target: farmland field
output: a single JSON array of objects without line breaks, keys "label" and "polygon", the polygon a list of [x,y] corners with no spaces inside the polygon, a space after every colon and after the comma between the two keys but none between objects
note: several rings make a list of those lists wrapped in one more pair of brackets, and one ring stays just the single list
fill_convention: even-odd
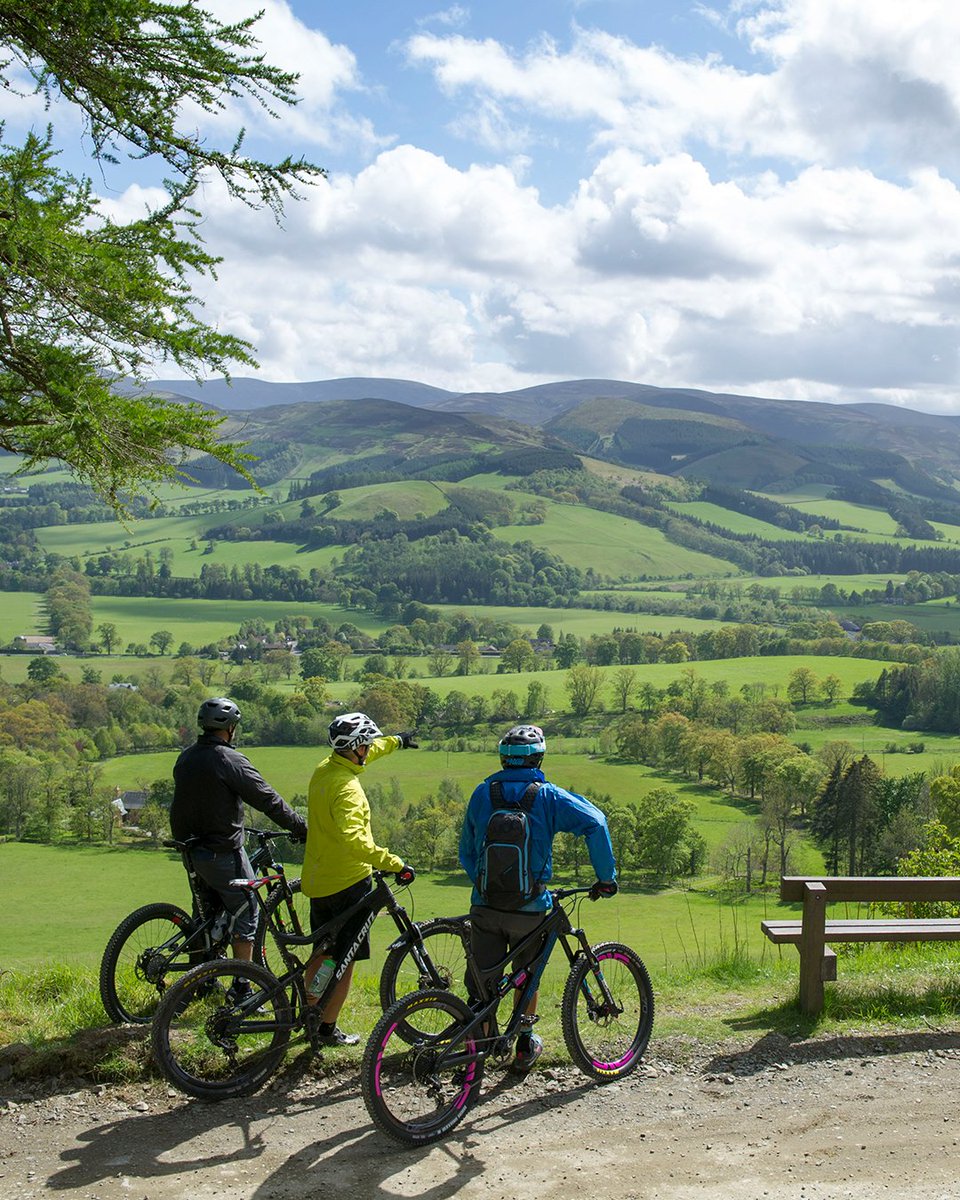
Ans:
[{"label": "farmland field", "polygon": [[0,644],[6,645],[17,635],[42,635],[47,632],[45,623],[44,598],[41,594],[29,592],[0,593]]},{"label": "farmland field", "polygon": [[[809,667],[819,679],[831,674],[838,676],[843,682],[842,695],[849,696],[855,683],[876,679],[886,664],[880,661],[829,656],[798,656],[759,656],[734,659],[707,660],[684,664],[642,664],[634,667],[639,685],[650,683],[661,690],[688,670],[707,682],[726,681],[732,693],[745,684],[763,684],[774,694],[784,696],[789,674],[799,666]],[[535,679],[547,689],[548,702],[557,707],[566,708],[565,671],[553,670],[535,673],[480,674],[467,676],[424,677],[423,682],[440,695],[445,696],[453,690],[490,697],[495,690],[506,689],[516,692],[522,704],[529,683]],[[357,684],[342,681],[331,685],[331,693],[341,701],[356,695]],[[611,684],[619,666],[597,667],[607,685]]]},{"label": "farmland field", "polygon": [[690,588],[698,595],[703,585],[718,583],[734,596],[746,594],[746,589],[755,584],[765,587],[778,589],[783,599],[789,599],[795,588],[821,588],[827,584],[832,584],[842,591],[873,589],[883,590],[890,579],[896,584],[907,578],[904,572],[889,573],[775,575],[769,576],[732,574],[721,580],[711,577],[707,577],[656,586],[643,582],[619,585],[615,588],[607,588],[602,591],[613,593],[635,593],[654,596],[683,596]]},{"label": "farmland field", "polygon": [[533,635],[542,624],[550,625],[555,638],[568,634],[586,638],[593,634],[608,633],[615,629],[634,630],[641,632],[664,633],[679,629],[697,632],[722,626],[723,622],[692,617],[620,612],[585,608],[526,608],[490,605],[441,605],[429,606],[448,616],[457,613],[464,613],[477,618],[488,617],[496,621],[508,622]]},{"label": "farmland field", "polygon": [[[563,738],[551,738],[548,777],[569,790],[589,796],[609,795],[617,802],[628,803],[656,788],[666,786],[680,791],[695,804],[697,826],[712,846],[722,840],[731,826],[747,819],[753,810],[713,789],[695,786],[686,780],[669,781],[649,768],[638,764],[607,761],[577,750],[563,751]],[[495,751],[500,730],[491,730],[486,738],[488,749],[457,752],[422,750],[416,753],[398,752],[370,767],[364,776],[364,784],[398,782],[407,801],[418,801],[435,790],[442,779],[456,780],[467,799],[478,782],[499,767]],[[323,747],[241,747],[254,764],[288,801],[296,794],[305,795],[311,772],[328,751]],[[102,763],[104,785],[131,789],[169,775],[176,756],[175,751],[117,757]],[[480,747],[485,739],[475,736],[468,741]]]},{"label": "farmland field", "polygon": [[884,510],[841,500],[833,500],[823,499],[795,501],[782,497],[775,497],[779,502],[812,516],[819,516],[837,520],[846,529],[861,530],[869,534],[894,535],[897,527],[896,521]]},{"label": "farmland field", "polygon": [[960,638],[960,605],[954,597],[952,602],[940,603],[933,601],[915,605],[863,604],[854,606],[837,604],[835,611],[852,617],[860,623],[871,621],[886,622],[901,620],[909,622],[925,633],[949,632]]},{"label": "farmland field", "polygon": [[616,579],[658,578],[688,575],[706,576],[727,574],[733,569],[727,561],[673,544],[667,540],[663,532],[628,519],[581,506],[545,501],[546,519],[540,525],[514,525],[494,528],[492,533],[505,542],[530,541],[534,546],[546,548],[573,565]]},{"label": "farmland field", "polygon": [[386,621],[371,614],[317,602],[217,600],[96,596],[92,598],[94,629],[102,622],[114,623],[123,642],[148,641],[151,633],[162,628],[174,633],[174,646],[184,641],[196,646],[215,641],[237,630],[243,622],[258,619],[271,623],[288,616],[303,614],[310,618],[323,617],[336,626],[349,622],[366,632],[377,633],[386,628]]},{"label": "farmland field", "polygon": [[686,515],[731,531],[735,533],[749,534],[769,540],[797,540],[808,536],[803,533],[785,529],[757,518],[727,509],[713,503],[702,501],[681,502],[670,502],[667,507],[682,516]]},{"label": "farmland field", "polygon": [[[108,552],[129,554],[135,559],[150,551],[156,563],[160,549],[172,550],[171,570],[176,576],[197,577],[203,567],[216,564],[231,567],[249,562],[299,568],[306,574],[312,567],[328,571],[333,557],[343,553],[343,547],[329,546],[303,552],[296,543],[269,540],[215,541],[208,550],[206,542],[206,530],[227,521],[227,514],[197,517],[164,517],[136,522],[128,528],[113,522],[47,527],[36,530],[38,541],[46,551],[84,560]],[[233,524],[243,523],[231,514]]]}]

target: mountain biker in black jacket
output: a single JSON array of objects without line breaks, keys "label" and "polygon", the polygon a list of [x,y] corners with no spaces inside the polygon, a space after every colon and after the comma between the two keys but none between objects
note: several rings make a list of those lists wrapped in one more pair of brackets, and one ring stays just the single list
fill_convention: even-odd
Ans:
[{"label": "mountain biker in black jacket", "polygon": [[251,892],[228,887],[230,879],[255,877],[244,847],[244,803],[263,812],[298,840],[306,840],[306,823],[263,778],[246,757],[231,745],[241,714],[235,702],[223,697],[205,700],[198,711],[198,723],[203,729],[196,742],[182,751],[173,769],[174,795],[170,811],[171,830],[176,840],[199,839],[199,844],[191,849],[191,859],[198,876],[218,897],[228,915],[233,955],[249,962],[257,926],[258,908]]}]

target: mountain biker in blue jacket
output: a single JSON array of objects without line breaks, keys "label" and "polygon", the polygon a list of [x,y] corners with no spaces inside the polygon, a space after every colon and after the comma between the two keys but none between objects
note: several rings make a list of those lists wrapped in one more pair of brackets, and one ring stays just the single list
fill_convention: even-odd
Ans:
[{"label": "mountain biker in blue jacket", "polygon": [[[553,907],[553,899],[546,885],[552,877],[552,852],[554,836],[561,831],[583,837],[597,878],[597,895],[612,896],[617,892],[615,861],[605,815],[587,799],[547,781],[540,768],[546,748],[544,732],[536,725],[518,725],[505,732],[498,745],[502,769],[486,778],[474,791],[467,807],[459,843],[459,860],[474,885],[471,901],[471,934],[473,958],[483,984],[493,980],[496,973],[491,970]],[[539,785],[528,810],[530,872],[535,882],[534,897],[508,912],[490,905],[482,892],[482,865],[489,821],[495,806],[490,784],[499,784],[507,804],[518,804],[534,783]],[[527,1071],[542,1054],[542,1040],[533,1032],[538,994],[534,995],[523,1018],[516,1049],[515,1069]],[[513,969],[520,969],[535,958],[540,949],[535,943],[532,951],[513,961]]]}]

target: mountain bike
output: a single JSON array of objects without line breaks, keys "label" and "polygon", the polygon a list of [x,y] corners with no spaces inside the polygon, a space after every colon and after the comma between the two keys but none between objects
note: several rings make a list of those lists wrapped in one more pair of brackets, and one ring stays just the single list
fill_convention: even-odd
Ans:
[{"label": "mountain bike", "polygon": [[[387,957],[392,971],[386,984],[381,977],[381,993],[394,995],[408,977],[412,982],[427,981],[441,989],[451,967],[433,964],[432,947],[439,947],[438,953],[465,954],[469,939],[469,923],[444,920],[416,925],[397,900],[383,872],[374,872],[372,890],[344,912],[311,933],[303,934],[281,927],[276,910],[262,894],[271,884],[270,878],[234,881],[235,886],[249,887],[260,905],[261,919],[285,967],[276,975],[260,964],[225,958],[206,962],[181,975],[165,992],[154,1016],[152,1034],[153,1058],[168,1081],[187,1094],[203,1099],[221,1099],[252,1094],[272,1076],[289,1048],[303,1044],[320,1050],[319,1018],[327,997],[354,959],[378,913],[387,912],[400,932]],[[307,966],[319,955],[335,957],[332,949],[337,932],[348,922],[359,919],[361,924],[352,944],[336,962],[335,971],[315,1006],[307,1003],[304,977]],[[413,1025],[400,1028],[397,1036],[419,1037],[419,1030]],[[294,953],[293,947],[308,947],[303,960]],[[462,972],[454,981],[461,987]]]},{"label": "mountain bike", "polygon": [[[493,968],[502,975],[480,1000],[468,1003],[449,992],[429,988],[401,999],[380,1018],[366,1045],[361,1068],[362,1096],[376,1128],[406,1146],[433,1142],[450,1132],[463,1118],[478,1098],[487,1058],[509,1061],[525,1010],[538,987],[543,970],[558,942],[563,946],[570,968],[561,999],[561,1024],[566,1047],[577,1068],[600,1082],[622,1078],[638,1067],[650,1039],[654,1015],[654,995],[646,967],[632,948],[614,941],[591,947],[582,928],[573,928],[565,901],[586,894],[596,899],[590,887],[554,890],[555,908]],[[496,1020],[500,1001],[511,991],[516,993],[512,1014],[501,1033]],[[541,945],[528,967],[510,971],[511,959]]]},{"label": "mountain bike", "polygon": [[[191,889],[193,914],[170,902],[150,903],[128,914],[109,938],[101,961],[99,977],[100,997],[110,1020],[119,1023],[149,1024],[169,982],[202,962],[226,955],[229,939],[227,916],[215,893],[197,875],[190,856],[191,848],[199,844],[197,838],[186,841],[164,841],[163,845],[181,852]],[[273,881],[267,901],[277,925],[302,931],[300,911],[300,879],[288,880],[271,844],[277,838],[288,836],[283,830],[248,829],[247,838],[257,843],[249,859],[255,875],[269,873]],[[266,946],[266,929],[260,921],[254,945],[254,961],[271,966]]]}]

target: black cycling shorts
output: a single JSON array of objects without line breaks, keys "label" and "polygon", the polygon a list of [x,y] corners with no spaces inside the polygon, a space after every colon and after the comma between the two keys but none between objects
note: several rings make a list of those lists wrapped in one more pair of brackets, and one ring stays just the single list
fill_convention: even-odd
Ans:
[{"label": "black cycling shorts", "polygon": [[[371,891],[373,878],[369,876],[354,885],[328,896],[311,898],[310,907],[311,929],[316,930],[351,907]],[[339,961],[354,942],[356,936],[370,915],[368,910],[361,910],[356,916],[346,921],[335,937],[334,946],[335,957]],[[355,955],[355,960],[368,960],[370,956],[369,935],[365,935]]]},{"label": "black cycling shorts", "polygon": [[[476,971],[482,983],[497,982],[509,970],[498,965],[514,947],[543,921],[548,913],[516,911],[508,912],[474,904],[470,909],[471,929],[471,947]],[[511,970],[518,970],[529,965],[542,950],[543,939],[535,939],[527,950],[512,959]],[[470,989],[470,979],[466,981]]]}]

